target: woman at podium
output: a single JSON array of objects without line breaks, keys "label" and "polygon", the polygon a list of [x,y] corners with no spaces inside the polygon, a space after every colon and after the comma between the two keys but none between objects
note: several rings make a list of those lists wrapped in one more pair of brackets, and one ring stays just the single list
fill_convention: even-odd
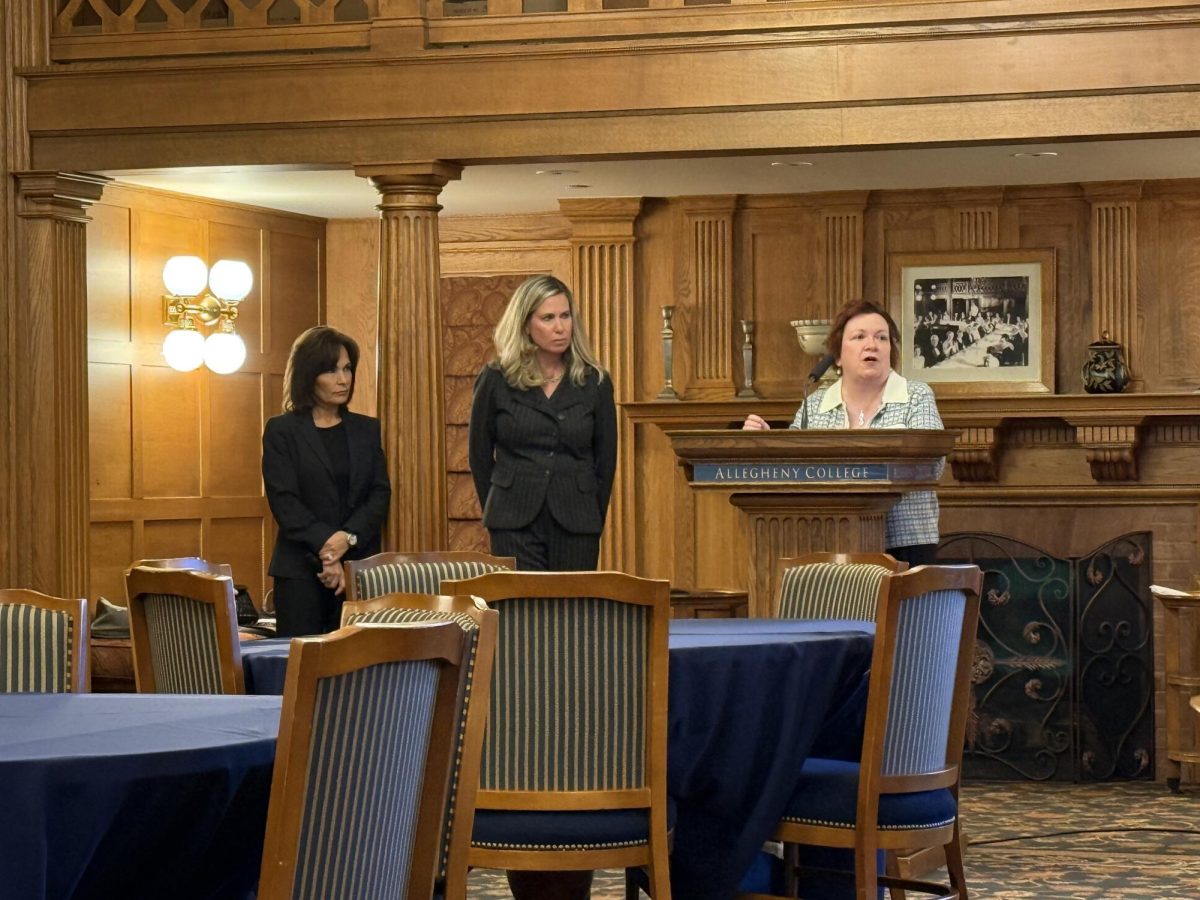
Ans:
[{"label": "woman at podium", "polygon": [[[816,381],[832,363],[841,375],[833,384],[813,392],[797,412],[791,428],[834,429],[878,428],[943,429],[932,389],[925,383],[907,379],[896,371],[900,360],[900,336],[895,322],[885,309],[867,300],[854,300],[836,315],[826,342],[827,355],[809,377]],[[891,555],[914,566],[936,562],[939,509],[935,491],[916,491],[905,494],[887,514],[885,526],[885,548]],[[742,429],[765,430],[771,426],[757,414],[748,415]]]}]

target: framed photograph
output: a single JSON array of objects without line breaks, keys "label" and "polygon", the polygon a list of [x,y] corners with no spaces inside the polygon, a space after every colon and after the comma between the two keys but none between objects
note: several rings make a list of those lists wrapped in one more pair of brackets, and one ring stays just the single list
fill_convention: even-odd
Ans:
[{"label": "framed photograph", "polygon": [[899,327],[902,339],[901,374],[936,386],[938,393],[981,393],[1054,392],[1054,250],[1045,249],[1024,250],[982,250],[888,255],[889,308]]}]

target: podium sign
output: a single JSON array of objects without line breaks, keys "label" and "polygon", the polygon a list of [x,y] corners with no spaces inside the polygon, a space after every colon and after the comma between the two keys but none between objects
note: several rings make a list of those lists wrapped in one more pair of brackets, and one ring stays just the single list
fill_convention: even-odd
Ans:
[{"label": "podium sign", "polygon": [[673,449],[693,489],[729,491],[731,503],[743,511],[749,531],[748,583],[751,616],[766,616],[776,587],[773,582],[776,559],[816,551],[847,552],[884,550],[885,514],[906,491],[935,489],[942,460],[954,445],[958,431],[887,429],[780,431],[704,430],[667,430]]}]

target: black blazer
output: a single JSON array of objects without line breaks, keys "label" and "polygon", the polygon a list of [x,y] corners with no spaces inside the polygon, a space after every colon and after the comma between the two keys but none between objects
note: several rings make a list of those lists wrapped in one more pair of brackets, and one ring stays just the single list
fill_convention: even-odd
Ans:
[{"label": "black blazer", "polygon": [[580,387],[564,379],[549,399],[538,386],[524,391],[509,386],[501,371],[486,365],[476,380],[469,429],[469,461],[486,528],[515,529],[529,525],[545,504],[560,526],[572,533],[599,534],[604,525],[616,467],[616,416],[611,378],[600,379],[593,369]]},{"label": "black blazer", "polygon": [[268,501],[279,528],[268,574],[277,577],[301,577],[315,575],[320,566],[317,553],[334,532],[344,530],[358,535],[357,547],[351,548],[344,559],[363,558],[380,551],[380,530],[386,519],[391,491],[381,441],[379,420],[344,410],[342,416],[348,442],[350,477],[348,505],[352,513],[343,521],[339,521],[341,508],[332,463],[310,414],[283,413],[268,420],[264,433],[262,471]]}]

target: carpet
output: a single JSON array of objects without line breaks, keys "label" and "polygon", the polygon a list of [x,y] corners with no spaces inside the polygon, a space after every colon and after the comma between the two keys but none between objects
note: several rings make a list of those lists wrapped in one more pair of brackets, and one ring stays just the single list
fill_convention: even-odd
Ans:
[{"label": "carpet", "polygon": [[[965,862],[970,897],[994,900],[1100,900],[1200,900],[1200,787],[1185,787],[1182,794],[1171,794],[1162,783],[1128,782],[1081,785],[973,782],[963,786],[963,820],[968,840]],[[476,870],[470,876],[468,896],[474,900],[507,900],[510,896],[502,871]],[[598,872],[592,893],[593,900],[624,900],[624,881],[621,872]]]}]

